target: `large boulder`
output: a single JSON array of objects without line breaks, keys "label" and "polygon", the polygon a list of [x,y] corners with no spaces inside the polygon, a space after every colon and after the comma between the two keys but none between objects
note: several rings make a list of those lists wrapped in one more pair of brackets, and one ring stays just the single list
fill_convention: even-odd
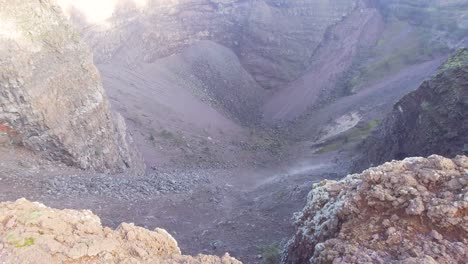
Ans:
[{"label": "large boulder", "polygon": [[402,161],[394,161],[366,170],[360,174],[350,175],[339,181],[326,180],[314,185],[304,209],[295,215],[296,232],[286,249],[283,257],[284,263],[464,263],[468,257],[468,157],[462,155],[452,159],[434,155],[427,158],[408,158]]},{"label": "large boulder", "polygon": [[144,166],[139,154],[132,146],[131,137],[127,134],[125,123],[120,116],[112,114],[102,86],[99,72],[93,64],[92,55],[86,46],[81,42],[78,34],[69,25],[60,8],[48,0],[0,0],[0,131],[3,144],[10,143],[23,146],[49,159],[61,161],[69,165],[81,168],[107,172],[121,172],[131,170],[137,173],[144,172]]},{"label": "large boulder", "polygon": [[164,230],[158,228],[152,231],[131,224],[123,223],[115,230],[102,226],[99,218],[90,211],[60,210],[49,208],[42,204],[21,199],[14,202],[0,203],[0,263],[33,263],[37,264],[44,263],[150,263],[225,264],[237,264],[241,263],[227,254],[222,257],[199,255],[195,257],[181,255],[181,252],[174,238]]}]

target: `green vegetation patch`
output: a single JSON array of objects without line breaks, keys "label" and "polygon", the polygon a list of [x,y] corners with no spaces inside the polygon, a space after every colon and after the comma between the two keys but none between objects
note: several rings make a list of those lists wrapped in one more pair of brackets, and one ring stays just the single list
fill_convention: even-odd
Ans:
[{"label": "green vegetation patch", "polygon": [[31,237],[24,239],[24,241],[22,243],[20,242],[15,243],[15,247],[18,248],[26,247],[34,245],[35,241],[36,240],[32,237]]},{"label": "green vegetation patch", "polygon": [[21,248],[31,246],[35,244],[35,238],[31,237],[26,238],[22,239],[22,238],[17,239],[14,234],[9,234],[6,238],[7,243],[17,248]]},{"label": "green vegetation patch", "polygon": [[338,150],[348,143],[346,139],[347,138],[339,138],[329,142],[316,151],[315,154],[322,154],[327,153]]},{"label": "green vegetation patch", "polygon": [[[163,130],[159,132],[159,137],[166,140],[171,141],[177,145],[179,146],[183,146],[187,144],[186,143],[184,139],[181,134],[175,133],[174,133],[165,129],[163,129]],[[151,138],[150,139],[151,141]]]},{"label": "green vegetation patch", "polygon": [[[431,60],[441,55],[449,54],[453,49],[446,44],[450,42],[456,43],[468,35],[468,7],[465,2],[457,0],[396,0],[392,1],[380,0],[379,5],[386,19],[386,27],[376,45],[372,48],[359,51],[351,69],[345,73],[339,84],[343,89],[344,94],[352,94],[402,70],[409,66]],[[451,61],[446,67],[459,67],[466,62],[466,54],[459,55],[465,55]]]},{"label": "green vegetation patch", "polygon": [[247,148],[247,150],[254,151],[262,150],[270,153],[274,155],[278,155],[282,154],[286,146],[287,142],[272,135],[267,132],[253,129],[250,133],[251,142]]},{"label": "green vegetation patch", "polygon": [[270,245],[264,246],[259,246],[258,245],[257,250],[262,257],[262,259],[261,263],[264,264],[279,264],[281,259],[281,251],[279,243],[275,243]]},{"label": "green vegetation patch", "polygon": [[367,138],[371,133],[381,122],[380,120],[373,120],[363,125],[358,126],[341,135],[330,140],[326,143],[318,150],[314,154],[322,154],[327,153],[341,149],[345,147],[349,143],[354,143],[359,142]]},{"label": "green vegetation patch", "polygon": [[426,101],[422,101],[421,105],[421,109],[424,111],[426,111],[430,110],[430,103]]},{"label": "green vegetation patch", "polygon": [[387,27],[376,46],[369,50],[362,50],[349,71],[345,75],[343,83],[345,92],[351,94],[364,87],[371,85],[377,81],[397,73],[406,67],[434,59],[437,55],[449,53],[449,49],[443,44],[433,40],[433,33],[424,28],[409,24],[407,21],[403,21],[393,18],[388,21]]},{"label": "green vegetation patch", "polygon": [[286,195],[285,191],[278,191],[280,192],[276,192],[275,195],[276,199],[280,201],[283,200],[285,200],[283,199],[287,196]]},{"label": "green vegetation patch", "polygon": [[459,50],[456,53],[448,59],[447,62],[442,65],[439,69],[440,72],[453,69],[467,67],[468,65],[468,49],[464,48]]},{"label": "green vegetation patch", "polygon": [[468,9],[465,2],[454,0],[401,0],[393,1],[381,0],[381,7],[385,16],[387,17],[396,17],[401,20],[407,21],[410,23],[419,27],[430,29],[434,29],[447,32],[454,37],[462,37],[466,36],[468,28],[468,23],[466,23],[466,16],[468,13]]}]

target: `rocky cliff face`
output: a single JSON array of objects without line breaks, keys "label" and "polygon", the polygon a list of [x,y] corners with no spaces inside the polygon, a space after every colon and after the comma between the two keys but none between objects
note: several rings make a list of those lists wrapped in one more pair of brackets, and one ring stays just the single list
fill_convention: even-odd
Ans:
[{"label": "rocky cliff face", "polygon": [[[466,27],[463,18],[467,8],[459,1],[442,2],[438,0],[412,2],[396,0],[387,1],[369,0],[300,1],[278,0],[247,1],[231,0],[222,1],[200,0],[165,1],[149,1],[143,10],[121,0],[114,16],[103,23],[82,28],[82,35],[93,49],[97,64],[102,68],[118,65],[135,71],[164,57],[178,53],[202,40],[210,40],[231,49],[237,56],[242,66],[262,88],[273,88],[274,94],[266,97],[260,111],[264,116],[263,124],[271,125],[307,117],[313,111],[342,97],[385,82],[390,77],[405,71],[411,71],[410,67],[432,61],[448,54],[450,50],[461,45]],[[426,78],[431,72],[421,71],[414,79]],[[216,81],[217,75],[206,75],[207,79]],[[410,91],[416,87],[404,87]]]},{"label": "rocky cliff face", "polygon": [[[281,86],[299,77],[315,60],[315,53],[329,28],[340,23],[355,11],[368,8],[372,8],[387,16],[387,24],[392,24],[395,19],[407,22],[412,25],[405,28],[417,28],[415,35],[428,35],[430,39],[424,39],[426,51],[438,45],[453,47],[457,46],[465,39],[468,28],[465,17],[467,7],[463,1],[457,0],[444,1],[440,0],[421,1],[401,0],[337,0],[329,1],[317,0],[309,1],[271,0],[251,1],[229,0],[221,1],[207,0],[149,1],[143,11],[122,0],[119,0],[120,5],[114,17],[106,22],[105,26],[90,27],[83,30],[87,40],[93,48],[99,63],[108,61],[113,57],[119,57],[130,62],[151,62],[159,58],[176,53],[181,49],[201,40],[211,40],[233,49],[240,58],[246,68],[262,86],[269,88]],[[130,47],[134,50],[130,53],[122,50]],[[76,24],[82,25],[83,21]]]},{"label": "rocky cliff face", "polygon": [[[368,49],[362,49],[354,59],[352,67],[347,70],[341,81],[342,88],[349,93],[355,93],[368,87],[385,81],[386,78],[399,72],[411,72],[411,67],[419,64],[446,56],[457,49],[466,46],[468,42],[468,25],[466,17],[468,7],[464,1],[454,0],[414,0],[373,0],[371,6],[379,10],[385,21],[385,26],[382,30],[377,45]],[[419,76],[425,78],[434,72]]]},{"label": "rocky cliff face", "polygon": [[[263,108],[264,114],[264,120],[268,123],[278,123],[278,121],[291,121],[309,114],[310,110],[318,108],[326,103],[333,101],[342,95],[341,88],[339,82],[343,75],[352,65],[355,58],[360,50],[369,49],[375,45],[383,28],[384,24],[382,17],[377,9],[371,6],[362,5],[351,12],[338,23],[328,28],[319,45],[315,50],[312,61],[303,75],[287,85],[281,88],[271,97],[267,101]],[[310,118],[316,118],[314,115]]]},{"label": "rocky cliff face", "polygon": [[277,87],[298,77],[311,62],[314,51],[321,42],[328,27],[340,21],[353,10],[363,5],[360,0],[347,0],[281,1],[273,0],[251,1],[229,0],[224,1],[204,0],[182,0],[169,2],[159,1],[150,1],[143,12],[135,10],[124,4],[118,11],[116,16],[108,21],[106,26],[97,26],[84,30],[84,36],[93,48],[98,63],[108,62],[111,58],[123,60],[131,65],[142,61],[151,62],[174,53],[200,40],[210,40],[226,46],[234,50],[245,67],[264,88]]},{"label": "rocky cliff face", "polygon": [[317,184],[309,194],[307,203],[303,211],[294,215],[296,231],[285,252],[284,263],[439,263],[464,263],[468,255],[468,173],[468,157],[458,156],[452,160],[434,155],[427,158],[409,158],[402,161],[394,161],[375,168],[368,169],[361,174],[350,175],[339,181],[327,180]]},{"label": "rocky cliff face", "polygon": [[466,44],[468,40],[468,23],[466,17],[466,13],[468,6],[465,0],[376,0],[380,8],[385,15],[390,15],[402,20],[407,21],[423,30],[431,36],[430,41],[439,43],[450,47],[458,47],[464,43]]},{"label": "rocky cliff face", "polygon": [[236,264],[241,263],[227,254],[222,257],[199,255],[195,257],[182,255],[177,243],[172,236],[162,229],[158,228],[152,231],[130,224],[123,223],[115,230],[102,226],[100,219],[89,211],[60,210],[49,208],[39,203],[33,203],[23,199],[14,202],[0,203],[0,262],[5,263],[150,263],[228,264]]},{"label": "rocky cliff face", "polygon": [[411,156],[425,156],[433,154],[438,154],[452,157],[467,151],[468,133],[468,123],[466,116],[468,109],[467,103],[468,93],[468,49],[460,49],[441,66],[436,74],[426,81],[415,91],[402,98],[394,107],[393,111],[387,116],[374,134],[364,142],[360,148],[364,153],[355,163],[355,170],[362,169],[370,165]]},{"label": "rocky cliff face", "polygon": [[89,51],[81,41],[77,33],[71,29],[58,6],[52,1],[24,0],[0,0],[0,21],[0,103],[0,130],[2,141],[7,144],[12,143],[23,146],[47,158],[61,161],[69,165],[87,169],[110,172],[121,172],[130,168],[140,174],[144,169],[140,157],[131,145],[131,139],[127,133],[124,121],[121,117],[112,115],[106,96],[102,87],[100,76],[92,61],[92,57]]}]

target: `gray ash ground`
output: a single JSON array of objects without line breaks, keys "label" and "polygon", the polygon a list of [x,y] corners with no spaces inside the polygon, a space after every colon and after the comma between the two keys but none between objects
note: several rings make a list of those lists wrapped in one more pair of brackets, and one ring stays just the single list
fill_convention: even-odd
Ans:
[{"label": "gray ash ground", "polygon": [[201,184],[210,184],[210,180],[205,176],[194,171],[180,170],[173,169],[169,171],[154,171],[140,177],[116,177],[103,174],[91,175],[76,175],[56,176],[42,180],[42,187],[48,195],[52,195],[56,196],[65,195],[69,197],[81,197],[87,195],[95,195],[122,200],[129,200],[136,201],[149,199],[161,194],[186,192]]},{"label": "gray ash ground", "polygon": [[[337,164],[328,162],[337,154],[331,153],[304,159],[304,164],[295,162],[295,157],[279,162],[272,167],[259,165],[254,167],[244,164],[234,168],[190,169],[167,169],[149,170],[146,176],[130,177],[123,175],[111,176],[85,172],[51,162],[36,159],[26,153],[14,153],[10,150],[6,149],[0,153],[0,201],[12,201],[23,197],[60,209],[89,209],[100,217],[104,225],[114,227],[123,222],[128,222],[151,229],[158,227],[165,229],[174,236],[185,254],[205,253],[222,255],[227,252],[247,263],[260,263],[261,249],[272,247],[276,250],[292,235],[291,215],[303,207],[308,192],[313,183],[325,178],[336,177]],[[19,158],[29,162],[18,162]]]}]

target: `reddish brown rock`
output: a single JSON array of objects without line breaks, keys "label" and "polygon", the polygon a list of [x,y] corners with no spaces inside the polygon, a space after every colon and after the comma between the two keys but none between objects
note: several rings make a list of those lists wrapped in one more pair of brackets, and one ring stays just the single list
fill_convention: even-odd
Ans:
[{"label": "reddish brown rock", "polygon": [[194,257],[182,255],[176,241],[164,230],[158,228],[152,231],[131,224],[123,223],[115,230],[102,226],[99,218],[90,211],[60,210],[49,208],[39,203],[30,202],[24,199],[14,202],[0,203],[0,263],[32,263],[36,264],[49,263],[153,263],[222,264],[240,264],[240,262],[226,254],[222,257],[203,255],[199,255]]},{"label": "reddish brown rock", "polygon": [[315,185],[308,198],[308,202],[304,210],[295,215],[296,233],[289,243],[283,257],[284,263],[464,263],[468,256],[468,156],[458,156],[452,160],[436,155],[426,158],[409,158],[384,164],[378,167],[369,169],[360,174],[350,175],[339,181],[324,181]]}]

